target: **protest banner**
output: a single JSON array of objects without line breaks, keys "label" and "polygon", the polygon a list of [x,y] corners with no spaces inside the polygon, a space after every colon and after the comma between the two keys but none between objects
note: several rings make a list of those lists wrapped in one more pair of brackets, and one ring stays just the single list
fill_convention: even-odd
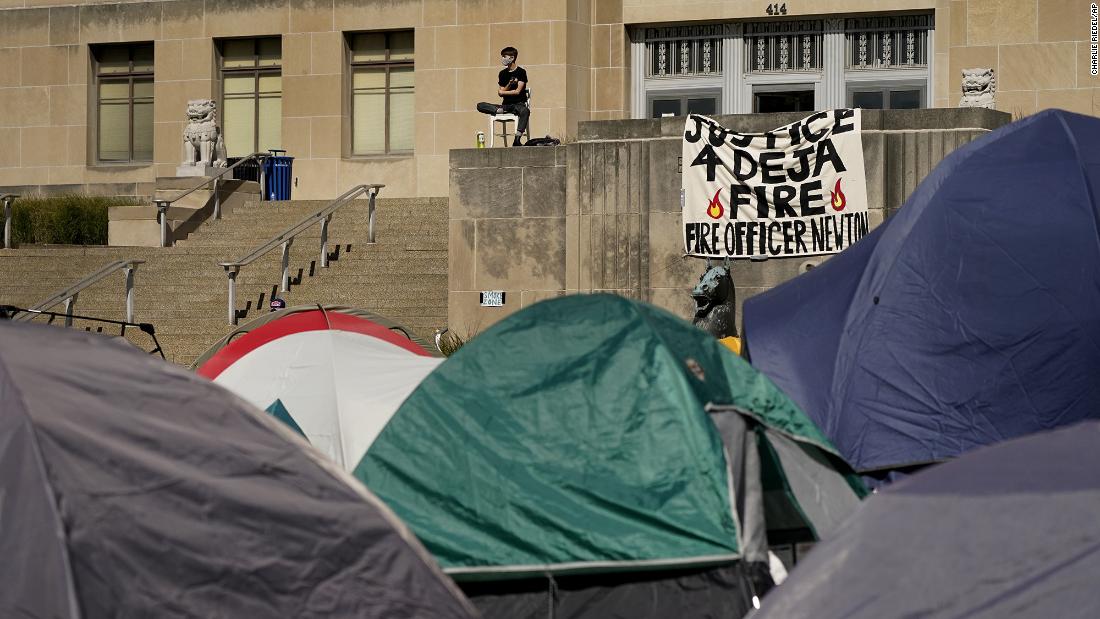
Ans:
[{"label": "protest banner", "polygon": [[686,120],[682,148],[682,178],[681,203],[685,255],[713,258],[732,258],[811,256],[839,252],[868,234],[866,183],[862,146],[860,109],[840,109],[818,112],[791,124],[762,133],[737,133],[704,116],[691,114]]}]

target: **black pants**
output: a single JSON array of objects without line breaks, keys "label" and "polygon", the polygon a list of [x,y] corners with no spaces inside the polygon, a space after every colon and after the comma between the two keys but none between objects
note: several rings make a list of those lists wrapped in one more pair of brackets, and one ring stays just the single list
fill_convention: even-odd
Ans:
[{"label": "black pants", "polygon": [[483,113],[493,115],[501,113],[506,113],[515,114],[518,118],[518,124],[516,132],[521,134],[527,132],[530,110],[526,104],[510,104],[504,105],[485,102],[477,103],[477,110]]}]

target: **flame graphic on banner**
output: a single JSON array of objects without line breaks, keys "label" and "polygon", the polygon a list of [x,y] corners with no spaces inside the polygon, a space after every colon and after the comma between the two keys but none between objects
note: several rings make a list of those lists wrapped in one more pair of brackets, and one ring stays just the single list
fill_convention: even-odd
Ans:
[{"label": "flame graphic on banner", "polygon": [[841,179],[838,178],[833,191],[831,191],[831,200],[832,206],[835,211],[842,211],[846,205],[846,199],[841,187]]},{"label": "flame graphic on banner", "polygon": [[718,219],[722,217],[724,210],[719,198],[721,189],[718,189],[708,205],[707,212],[708,216],[714,219]]}]

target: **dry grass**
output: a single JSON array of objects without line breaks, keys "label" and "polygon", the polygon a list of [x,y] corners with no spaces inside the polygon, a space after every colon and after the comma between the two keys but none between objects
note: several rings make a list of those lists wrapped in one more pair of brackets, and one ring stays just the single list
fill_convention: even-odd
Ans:
[{"label": "dry grass", "polygon": [[481,325],[480,321],[472,326],[468,324],[465,327],[464,336],[459,334],[450,328],[446,328],[441,331],[437,330],[436,337],[437,347],[445,357],[449,357],[459,350],[461,347],[474,338],[479,333]]},{"label": "dry grass", "polygon": [[445,357],[449,357],[462,347],[467,342],[462,337],[450,331],[445,331],[439,336],[438,345],[440,351]]}]

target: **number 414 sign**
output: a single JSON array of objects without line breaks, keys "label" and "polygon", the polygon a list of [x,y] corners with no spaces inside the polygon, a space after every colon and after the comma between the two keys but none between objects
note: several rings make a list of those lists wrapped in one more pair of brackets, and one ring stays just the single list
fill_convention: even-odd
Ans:
[{"label": "number 414 sign", "polygon": [[766,14],[769,15],[787,15],[787,8],[786,3],[771,3],[767,5]]}]

